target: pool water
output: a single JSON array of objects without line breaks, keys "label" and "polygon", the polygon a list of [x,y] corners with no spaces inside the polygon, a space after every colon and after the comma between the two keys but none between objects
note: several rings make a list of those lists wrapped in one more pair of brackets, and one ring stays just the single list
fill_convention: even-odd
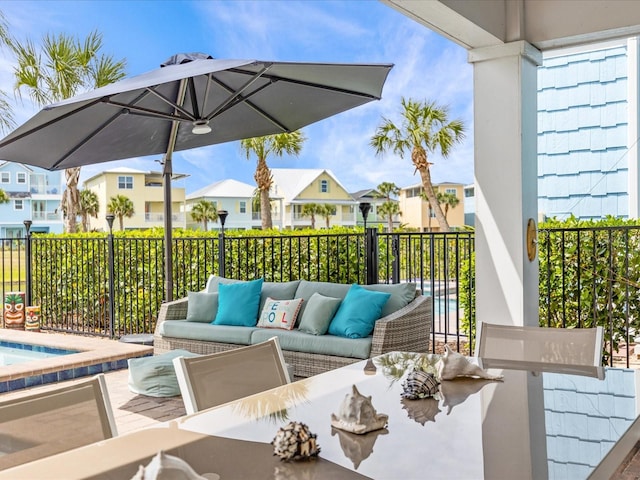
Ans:
[{"label": "pool water", "polygon": [[23,363],[41,359],[77,353],[79,351],[60,349],[38,345],[24,344],[12,342],[0,341],[0,366],[5,366]]}]

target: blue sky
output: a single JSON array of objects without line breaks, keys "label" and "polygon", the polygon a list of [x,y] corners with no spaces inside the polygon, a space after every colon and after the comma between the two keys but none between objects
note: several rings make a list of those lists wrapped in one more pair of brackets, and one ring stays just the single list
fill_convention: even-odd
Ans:
[{"label": "blue sky", "polygon": [[[127,75],[132,76],[157,68],[162,61],[178,52],[204,52],[218,58],[313,62],[395,63],[386,83],[381,99],[304,128],[307,139],[299,158],[270,157],[267,161],[271,168],[326,168],[331,170],[349,191],[371,188],[386,180],[403,187],[420,183],[409,158],[402,159],[390,153],[378,157],[368,143],[383,117],[399,122],[400,97],[434,101],[449,107],[451,118],[461,119],[467,127],[466,138],[446,159],[433,157],[432,176],[434,182],[473,183],[472,67],[467,63],[465,50],[380,2],[367,0],[334,1],[330,0],[176,1],[18,1],[4,0],[0,6],[7,19],[11,33],[19,39],[31,38],[38,43],[44,33],[65,33],[83,36],[96,29],[103,34],[104,52],[127,60]],[[182,183],[189,193],[216,181],[231,178],[252,184],[255,159],[247,160],[237,142],[180,152],[174,155],[174,171],[191,175]],[[103,170],[123,165],[144,170],[159,170],[155,156],[83,167],[81,181]],[[12,64],[7,52],[0,51],[0,89],[13,93]],[[24,101],[14,102],[18,122],[24,122],[39,109]]]}]

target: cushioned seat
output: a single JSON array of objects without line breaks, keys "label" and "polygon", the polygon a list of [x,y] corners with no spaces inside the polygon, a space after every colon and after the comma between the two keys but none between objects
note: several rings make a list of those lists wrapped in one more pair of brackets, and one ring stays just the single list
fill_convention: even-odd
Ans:
[{"label": "cushioned seat", "polygon": [[178,349],[159,355],[134,358],[128,360],[128,367],[129,371],[128,380],[128,386],[130,391],[138,394],[155,397],[165,397],[180,396],[180,391],[173,364],[173,359],[180,356],[187,357],[191,357],[200,356],[185,350]]}]

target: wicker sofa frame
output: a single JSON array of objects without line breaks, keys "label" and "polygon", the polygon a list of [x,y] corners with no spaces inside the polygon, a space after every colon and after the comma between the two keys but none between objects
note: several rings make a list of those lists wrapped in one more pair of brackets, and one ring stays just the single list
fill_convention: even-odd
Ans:
[{"label": "wicker sofa frame", "polygon": [[[428,352],[432,321],[432,299],[416,293],[416,298],[406,306],[389,315],[377,320],[374,329],[370,357],[393,351]],[[187,317],[188,299],[185,298],[162,304],[158,317],[154,338],[154,354],[160,354],[176,349],[183,349],[200,354],[209,354],[241,347],[242,345],[163,336],[159,334],[159,326],[166,320],[183,320]],[[296,377],[308,377],[357,362],[362,360],[355,358],[282,350],[287,363],[293,366]]]}]

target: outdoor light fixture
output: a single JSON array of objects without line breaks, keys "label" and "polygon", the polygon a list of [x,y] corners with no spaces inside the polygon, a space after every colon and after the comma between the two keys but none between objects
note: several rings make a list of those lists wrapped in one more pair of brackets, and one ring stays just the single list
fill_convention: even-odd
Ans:
[{"label": "outdoor light fixture", "polygon": [[110,234],[112,232],[113,224],[115,217],[115,215],[110,213],[105,216],[109,229]]},{"label": "outdoor light fixture", "polygon": [[210,126],[209,125],[209,121],[207,120],[197,120],[193,122],[193,124],[192,133],[198,135],[207,134],[211,132],[212,130]]},{"label": "outdoor light fixture", "polygon": [[221,223],[222,228],[222,232],[224,232],[224,228],[226,219],[228,215],[228,211],[224,210],[219,210],[218,212],[218,216]]},{"label": "outdoor light fixture", "polygon": [[371,208],[371,204],[366,202],[364,202],[359,204],[359,209],[362,214],[364,222],[364,228],[366,229],[367,216]]}]

